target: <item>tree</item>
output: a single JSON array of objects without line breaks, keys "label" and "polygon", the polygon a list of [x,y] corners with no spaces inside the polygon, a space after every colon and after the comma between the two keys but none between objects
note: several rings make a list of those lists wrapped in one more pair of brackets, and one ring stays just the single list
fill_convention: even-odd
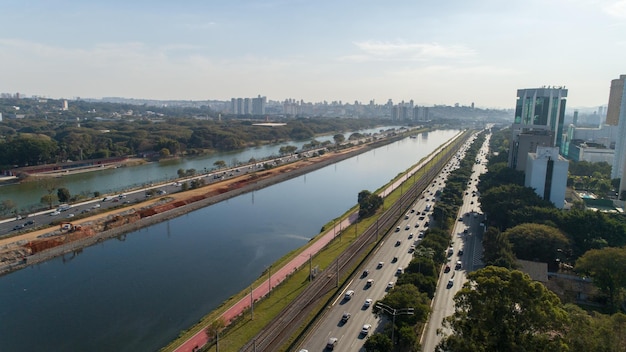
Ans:
[{"label": "tree", "polygon": [[587,252],[576,261],[575,270],[582,273],[589,275],[593,278],[593,282],[603,293],[607,295],[611,309],[615,311],[618,307],[626,287],[626,247],[617,248],[613,247],[609,247],[601,249],[593,249]]},{"label": "tree", "polygon": [[225,161],[221,160],[219,160],[214,162],[214,166],[215,166],[219,169],[226,167],[226,165]]},{"label": "tree", "polygon": [[335,144],[338,145],[344,142],[345,141],[345,137],[344,134],[338,133],[340,134],[335,134],[333,137]]},{"label": "tree", "polygon": [[279,148],[279,154],[284,155],[289,155],[294,153],[298,148],[296,146],[286,145],[288,146],[283,146]]},{"label": "tree", "polygon": [[0,204],[0,213],[5,214],[7,214],[13,212],[17,207],[16,203],[13,200],[9,199],[5,199],[7,200],[3,200]]},{"label": "tree", "polygon": [[561,231],[557,228],[541,224],[524,223],[516,226],[505,231],[504,234],[508,239],[517,258],[527,260],[539,261],[551,264],[553,264],[557,258],[558,250],[565,251],[569,249],[569,241]]},{"label": "tree", "polygon": [[490,265],[502,267],[509,269],[514,269],[517,267],[516,258],[513,252],[511,244],[506,236],[494,227],[488,227],[488,228],[483,237],[483,244],[484,250],[482,259],[486,266],[490,266]]},{"label": "tree", "polygon": [[564,306],[568,313],[571,322],[564,337],[570,351],[626,351],[626,315],[619,313],[611,315],[600,314],[596,312],[590,314],[577,306],[572,304],[568,304]]},{"label": "tree", "polygon": [[484,192],[481,196],[481,205],[485,213],[489,214],[491,222],[501,229],[506,229],[514,225],[512,221],[512,213],[516,210],[525,207],[537,206],[542,207],[555,207],[552,203],[542,199],[530,188],[511,184],[507,184],[492,188]]},{"label": "tree", "polygon": [[362,190],[364,191],[359,192],[358,196],[359,212],[359,217],[362,218],[370,216],[376,213],[376,212],[383,204],[383,198],[366,190]]},{"label": "tree", "polygon": [[49,177],[43,177],[38,179],[38,186],[46,191],[46,195],[42,196],[40,203],[47,204],[49,209],[51,209],[53,203],[57,201],[58,197],[53,194],[59,187],[60,183],[57,178]]},{"label": "tree", "polygon": [[364,347],[367,352],[387,352],[393,350],[393,345],[390,337],[384,334],[380,333],[375,333],[368,337],[364,344]]},{"label": "tree", "polygon": [[568,321],[568,317],[557,296],[540,283],[532,281],[528,275],[516,270],[512,271],[504,268],[490,266],[468,274],[469,280],[455,296],[455,314],[444,319],[444,326],[451,329],[453,333],[444,337],[437,347],[437,351],[551,351],[565,351],[567,346],[563,342],[563,334]]},{"label": "tree", "polygon": [[57,196],[54,194],[47,194],[43,196],[42,196],[40,200],[40,201],[42,204],[46,204],[48,206],[48,210],[52,208],[52,204],[56,202],[57,200]]},{"label": "tree", "polygon": [[57,197],[60,203],[65,203],[69,201],[70,201],[71,197],[70,191],[66,188],[64,187],[62,187],[57,189]]},{"label": "tree", "polygon": [[223,319],[224,318],[218,318],[218,319],[212,322],[205,330],[206,333],[210,341],[214,341],[218,339],[219,333],[226,325]]}]

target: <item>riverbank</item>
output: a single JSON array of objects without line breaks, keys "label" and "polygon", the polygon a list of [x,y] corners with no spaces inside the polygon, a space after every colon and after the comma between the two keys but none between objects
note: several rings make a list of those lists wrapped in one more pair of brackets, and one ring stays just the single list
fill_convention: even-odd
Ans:
[{"label": "riverbank", "polygon": [[[330,152],[277,167],[250,175],[244,175],[196,189],[172,194],[165,197],[148,200],[128,207],[120,208],[76,221],[73,224],[85,229],[93,230],[94,234],[86,235],[79,239],[30,255],[27,249],[23,251],[24,247],[44,236],[50,237],[64,235],[56,227],[51,227],[0,240],[0,256],[3,264],[0,268],[0,275],[21,269],[27,266],[45,261],[92,245],[107,239],[116,237],[187,213],[248,192],[261,189],[310,172],[370,150],[381,145],[381,141],[375,143],[358,145],[338,151]],[[114,217],[122,217],[155,207],[187,200],[196,197],[203,199],[131,222],[126,223],[114,228],[102,231],[104,222]],[[396,141],[397,137],[385,140],[387,144]],[[14,253],[12,262],[7,259],[11,257],[8,252]]]}]

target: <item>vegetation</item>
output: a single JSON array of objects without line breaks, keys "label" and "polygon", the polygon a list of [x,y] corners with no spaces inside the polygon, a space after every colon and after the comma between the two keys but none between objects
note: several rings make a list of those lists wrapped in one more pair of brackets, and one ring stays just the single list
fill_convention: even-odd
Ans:
[{"label": "vegetation", "polygon": [[563,338],[568,322],[568,315],[561,305],[559,298],[540,283],[531,280],[529,276],[519,271],[491,266],[468,274],[468,281],[455,297],[455,313],[444,320],[444,326],[452,330],[453,334],[445,337],[436,349],[440,351],[448,351],[452,352],[471,351],[568,351]]},{"label": "vegetation", "polygon": [[613,312],[617,311],[624,298],[624,293],[626,289],[626,247],[607,247],[607,248],[591,250],[587,252],[577,260],[575,268],[577,272],[583,273],[589,275],[593,278],[594,283],[601,291],[607,295],[610,307]]},{"label": "vegetation", "polygon": [[358,196],[359,212],[359,218],[364,218],[375,214],[378,209],[383,205],[383,201],[382,197],[372,193],[366,190],[362,190],[364,191],[359,192]]},{"label": "vegetation", "polygon": [[[9,168],[49,163],[132,155],[152,155],[158,157],[201,154],[215,150],[228,151],[261,144],[313,138],[316,134],[333,133],[373,127],[384,124],[384,120],[368,119],[334,119],[330,118],[286,119],[284,126],[267,127],[255,126],[250,120],[232,119],[197,119],[183,116],[154,118],[128,119],[119,117],[114,119],[101,119],[85,110],[84,112],[73,110],[66,112],[58,112],[53,119],[44,113],[35,111],[26,118],[20,119],[5,119],[0,127],[0,168]],[[292,154],[294,147],[287,146],[281,153]]]}]

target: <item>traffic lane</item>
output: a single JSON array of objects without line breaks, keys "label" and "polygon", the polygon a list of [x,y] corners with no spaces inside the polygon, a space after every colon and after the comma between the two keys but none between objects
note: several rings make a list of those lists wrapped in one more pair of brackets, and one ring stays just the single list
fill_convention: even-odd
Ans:
[{"label": "traffic lane", "polygon": [[[376,253],[364,268],[370,271],[367,276],[363,276],[361,270],[355,277],[332,303],[324,317],[302,345],[302,347],[311,350],[323,350],[329,338],[334,337],[338,339],[337,350],[355,350],[361,346],[364,341],[359,339],[360,331],[364,323],[371,324],[373,330],[378,329],[378,322],[372,313],[372,307],[364,307],[365,299],[371,298],[374,302],[384,297],[386,284],[392,278],[395,269],[390,262],[392,257],[397,255],[397,249],[391,241],[384,241],[379,247]],[[344,312],[350,312],[351,316],[346,323],[341,323],[341,319]],[[347,290],[353,290],[354,294],[350,300],[344,299]],[[366,288],[366,281],[373,278],[374,282],[371,287]],[[378,268],[377,263],[383,261],[382,267]]]},{"label": "traffic lane", "polygon": [[[420,222],[417,210],[414,214],[410,212],[396,225],[400,227],[399,231],[394,230],[380,246],[376,252],[356,277],[341,294],[330,309],[327,315],[302,346],[310,350],[323,349],[329,338],[334,337],[338,339],[338,346],[352,350],[360,349],[365,341],[364,336],[360,333],[364,324],[371,324],[372,326],[370,334],[381,329],[380,323],[371,312],[373,307],[364,307],[365,300],[369,298],[374,302],[383,298],[387,291],[388,282],[396,283],[398,267],[403,269],[409,264],[413,257],[411,246],[418,241],[418,233],[414,232],[416,223],[423,227],[423,223],[429,220],[430,212]],[[425,200],[417,200],[411,208],[416,209],[425,208],[426,204]],[[352,315],[344,325],[340,323],[343,312],[348,312]],[[349,301],[344,298],[346,290],[353,290],[354,294]],[[369,287],[367,283],[370,278],[374,283]],[[368,270],[368,274],[364,277],[363,270]],[[383,263],[379,268],[379,261]],[[396,244],[398,240],[401,244]]]}]

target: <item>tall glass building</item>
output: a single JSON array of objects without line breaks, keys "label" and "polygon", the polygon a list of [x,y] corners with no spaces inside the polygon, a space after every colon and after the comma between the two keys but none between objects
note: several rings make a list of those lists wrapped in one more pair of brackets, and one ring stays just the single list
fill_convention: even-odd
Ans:
[{"label": "tall glass building", "polygon": [[512,135],[509,156],[509,167],[519,170],[524,171],[526,166],[527,154],[536,152],[537,146],[550,147],[558,147],[562,154],[565,154],[563,141],[565,108],[566,104],[567,90],[563,87],[540,87],[542,88],[522,89],[517,90],[517,96],[514,122],[511,127]]},{"label": "tall glass building", "polygon": [[524,129],[543,128],[548,129],[554,133],[553,145],[560,148],[563,135],[563,130],[566,101],[568,90],[562,87],[542,87],[544,88],[524,89],[517,90],[517,98],[514,124],[518,124],[520,128]]}]

